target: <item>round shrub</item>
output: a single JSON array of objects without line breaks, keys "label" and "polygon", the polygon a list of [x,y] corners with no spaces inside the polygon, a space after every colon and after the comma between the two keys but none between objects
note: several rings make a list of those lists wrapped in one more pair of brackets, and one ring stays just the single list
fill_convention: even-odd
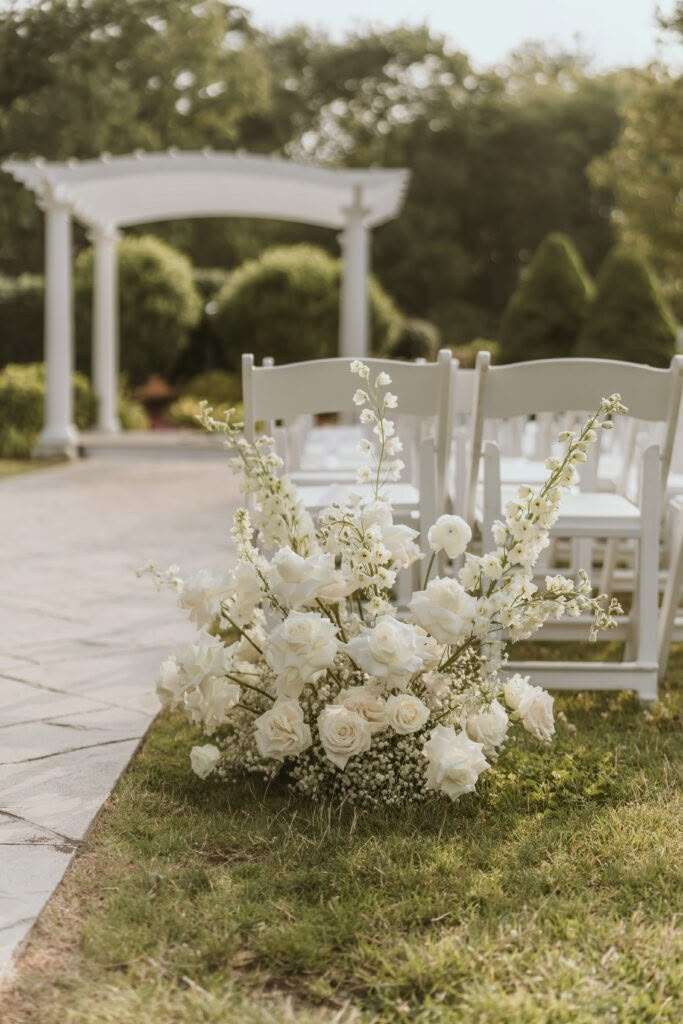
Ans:
[{"label": "round shrub", "polygon": [[491,363],[495,364],[500,362],[500,346],[498,341],[481,338],[476,338],[467,344],[459,346],[452,346],[452,351],[454,358],[458,360],[460,368],[465,369],[469,369],[475,366],[477,356],[480,351],[488,351],[491,356]]},{"label": "round shrub", "polygon": [[[241,352],[250,351],[259,360],[272,355],[277,362],[289,362],[334,356],[337,352],[341,263],[319,248],[307,244],[266,250],[259,259],[248,261],[232,273],[218,296],[214,323],[221,339],[224,366],[239,371]],[[371,278],[369,288],[371,342],[373,350],[382,351],[391,342],[400,322],[400,316],[393,302],[375,280]]]},{"label": "round shrub", "polygon": [[610,358],[643,363],[663,367],[668,365],[676,349],[676,324],[653,273],[642,258],[623,248],[617,247],[608,254],[599,272],[596,282],[596,293],[589,314],[578,341],[576,354],[583,357]]},{"label": "round shrub", "polygon": [[212,370],[197,375],[190,379],[183,389],[183,396],[192,396],[199,399],[205,399],[210,403],[216,405],[231,405],[241,401],[241,379],[240,375],[222,370]]},{"label": "round shrub", "polygon": [[437,327],[429,321],[420,319],[405,319],[402,324],[395,338],[388,346],[386,354],[389,358],[404,360],[414,360],[418,358],[429,360],[435,360],[440,344],[440,333]]},{"label": "round shrub", "polygon": [[[0,438],[2,442],[1,454],[5,457],[23,457],[17,455],[11,456],[8,448],[17,453],[22,447],[25,455],[29,455],[38,434],[44,422],[45,388],[45,369],[43,364],[30,364],[26,365],[8,364],[0,373]],[[86,429],[94,422],[96,411],[96,403],[87,378],[78,372],[73,375],[74,393],[74,420],[78,429]]]},{"label": "round shrub", "polygon": [[[130,236],[122,239],[118,245],[120,357],[121,369],[131,386],[142,385],[153,372],[169,376],[188,340],[190,331],[199,320],[201,303],[193,281],[191,264],[186,257],[162,241],[152,236]],[[79,369],[89,371],[92,358],[91,349],[93,251],[90,247],[78,256],[75,268],[77,362]]]},{"label": "round shrub", "polygon": [[222,353],[219,336],[216,327],[214,314],[217,307],[216,299],[229,277],[229,272],[222,269],[193,268],[193,281],[200,298],[201,311],[197,322],[191,331],[187,345],[180,353],[170,377],[175,381],[180,381],[203,370],[209,370],[221,365]]},{"label": "round shrub", "polygon": [[555,233],[547,236],[539,246],[503,314],[500,336],[500,357],[502,363],[572,356],[576,341],[586,316],[593,289],[589,276],[573,243],[565,235]]},{"label": "round shrub", "polygon": [[0,367],[10,363],[31,363],[43,359],[43,333],[44,279],[38,275],[24,274],[15,278],[0,276]]}]

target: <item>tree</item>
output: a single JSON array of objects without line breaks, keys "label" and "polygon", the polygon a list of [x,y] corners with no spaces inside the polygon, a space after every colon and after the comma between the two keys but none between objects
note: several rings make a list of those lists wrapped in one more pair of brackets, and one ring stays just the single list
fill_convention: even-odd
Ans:
[{"label": "tree", "polygon": [[[241,353],[250,350],[258,361],[270,355],[279,363],[334,356],[337,352],[341,263],[314,246],[300,245],[269,249],[257,260],[248,261],[234,272],[217,298],[216,328],[223,340],[224,368],[239,370]],[[392,301],[375,281],[370,282],[371,341],[374,350],[383,350],[398,329],[401,317]]]},{"label": "tree", "polygon": [[538,248],[505,310],[501,325],[500,348],[500,361],[506,363],[536,359],[565,357],[573,354],[576,341],[586,315],[592,291],[591,281],[578,253],[570,239],[558,232],[547,236]]},{"label": "tree", "polygon": [[624,247],[615,247],[606,259],[598,274],[594,301],[579,337],[576,354],[583,357],[610,358],[643,363],[663,367],[668,365],[675,351],[676,324],[654,276],[642,258]]}]

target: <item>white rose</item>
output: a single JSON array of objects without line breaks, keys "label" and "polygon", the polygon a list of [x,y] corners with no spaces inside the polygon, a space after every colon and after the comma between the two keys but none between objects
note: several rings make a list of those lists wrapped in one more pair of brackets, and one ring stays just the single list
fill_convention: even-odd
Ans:
[{"label": "white rose", "polygon": [[543,742],[550,742],[555,732],[553,709],[554,699],[547,691],[540,687],[530,686],[522,698],[518,708],[523,727],[537,739]]},{"label": "white rose", "polygon": [[213,771],[220,760],[221,756],[220,752],[214,745],[195,746],[191,750],[190,757],[191,767],[194,773],[202,779],[206,779],[209,774]]},{"label": "white rose", "polygon": [[180,666],[187,677],[190,685],[199,686],[205,680],[215,676],[225,676],[229,670],[231,662],[231,654],[229,649],[225,647],[221,640],[206,632],[201,632],[198,642],[189,645],[180,653],[179,660]]},{"label": "white rose", "polygon": [[492,754],[505,740],[509,725],[509,721],[506,711],[498,701],[494,700],[486,710],[467,718],[466,730],[469,737],[474,741],[483,744],[484,754]]},{"label": "white rose", "polygon": [[333,663],[339,646],[335,626],[318,612],[305,613],[292,611],[271,635],[264,651],[265,659],[277,677],[276,683],[279,696],[284,697],[298,698],[305,684],[316,679]]},{"label": "white rose", "polygon": [[383,543],[390,552],[392,563],[402,568],[408,567],[421,557],[421,553],[414,539],[419,535],[417,531],[405,525],[392,525],[383,528]]},{"label": "white rose", "polygon": [[414,733],[420,730],[428,720],[430,712],[427,706],[417,697],[410,694],[402,693],[388,697],[386,704],[386,717],[389,725],[396,732],[402,735]]},{"label": "white rose", "polygon": [[203,724],[206,735],[212,735],[218,727],[224,723],[233,707],[238,703],[240,696],[240,687],[223,678],[212,677],[203,681],[200,686],[186,693],[184,698],[185,710],[190,720],[196,724]]},{"label": "white rose", "polygon": [[310,727],[304,720],[303,710],[296,700],[284,699],[277,702],[255,721],[255,741],[260,754],[264,757],[283,761],[285,757],[297,755],[309,747],[312,741]]},{"label": "white rose", "polygon": [[455,733],[453,726],[438,725],[432,731],[429,739],[423,747],[423,753],[428,759],[426,780],[428,789],[444,792],[453,800],[465,793],[472,792],[481,773],[490,767],[483,754],[482,744],[471,741],[465,732]]},{"label": "white rose", "polygon": [[387,727],[386,702],[379,694],[370,687],[362,686],[356,686],[341,691],[336,698],[336,703],[358,714],[367,721],[373,734],[383,730]]},{"label": "white rose", "polygon": [[422,667],[427,656],[426,652],[427,642],[425,636],[420,636],[415,627],[399,621],[387,614],[377,618],[374,628],[363,628],[361,634],[348,642],[345,646],[348,655],[363,671],[384,681],[390,686],[403,686],[410,677]]},{"label": "white rose", "polygon": [[262,588],[259,577],[254,567],[250,562],[239,560],[231,572],[233,595],[228,612],[231,619],[241,626],[252,620],[255,607],[259,605],[263,596]]},{"label": "white rose", "polygon": [[413,619],[437,640],[443,643],[458,644],[472,631],[477,608],[476,599],[471,596],[457,580],[449,578],[438,578],[431,581],[425,590],[416,592],[410,601],[409,606]]},{"label": "white rose", "polygon": [[335,583],[337,578],[335,571],[334,558],[332,554],[318,554],[304,558],[293,551],[289,546],[280,549],[272,560],[268,578],[272,592],[281,603],[292,608],[297,608],[314,602],[320,590]]},{"label": "white rose", "polygon": [[371,730],[370,723],[358,713],[340,705],[329,705],[318,716],[318,726],[320,741],[329,760],[343,770],[351,757],[369,750],[371,745]]},{"label": "white rose", "polygon": [[472,531],[466,521],[459,516],[446,514],[440,516],[428,532],[428,541],[433,551],[437,552],[444,549],[449,559],[456,558],[464,552],[472,537]]},{"label": "white rose", "polygon": [[209,626],[221,613],[221,604],[227,602],[234,592],[233,577],[223,574],[216,574],[204,568],[192,576],[184,582],[178,601],[180,607],[189,610],[191,619],[200,627]]},{"label": "white rose", "polygon": [[185,691],[190,684],[182,672],[175,656],[171,655],[165,659],[160,668],[156,678],[156,692],[162,707],[175,708],[182,700]]},{"label": "white rose", "polygon": [[529,685],[529,677],[515,673],[505,684],[503,690],[504,699],[510,709],[517,711],[523,698],[530,689],[534,689]]}]

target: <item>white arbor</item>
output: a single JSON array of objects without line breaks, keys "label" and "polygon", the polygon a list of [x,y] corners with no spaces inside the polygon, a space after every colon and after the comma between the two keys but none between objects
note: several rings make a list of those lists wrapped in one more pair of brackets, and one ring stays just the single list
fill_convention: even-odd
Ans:
[{"label": "white arbor", "polygon": [[73,366],[72,217],[89,227],[94,249],[92,366],[94,387],[98,402],[98,428],[104,432],[117,432],[116,396],[118,372],[117,285],[116,242],[120,228],[170,219],[237,216],[286,220],[339,229],[343,258],[343,273],[340,304],[339,354],[364,357],[368,346],[368,311],[369,231],[399,214],[408,180],[406,169],[331,169],[294,163],[283,159],[206,151],[200,153],[171,151],[160,154],[140,154],[79,162],[5,161],[1,168],[34,192],[45,213],[45,356],[47,372],[45,424],[38,443],[38,454],[73,453],[76,445],[71,378]]}]

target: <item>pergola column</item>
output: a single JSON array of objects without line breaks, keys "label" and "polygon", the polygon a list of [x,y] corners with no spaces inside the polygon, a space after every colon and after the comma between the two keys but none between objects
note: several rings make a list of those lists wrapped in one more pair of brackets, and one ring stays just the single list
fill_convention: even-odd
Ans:
[{"label": "pergola column", "polygon": [[92,371],[94,391],[98,402],[97,426],[99,431],[106,433],[117,433],[120,428],[117,410],[118,375],[119,363],[118,340],[118,299],[117,232],[111,228],[97,228],[91,234],[94,246],[92,341]]},{"label": "pergola column", "polygon": [[45,200],[45,273],[44,337],[46,373],[45,409],[44,426],[39,436],[35,452],[38,457],[60,455],[75,456],[78,435],[73,422],[73,367],[74,361],[73,328],[72,253],[72,221],[69,207],[48,196]]},{"label": "pergola column", "polygon": [[346,226],[340,238],[343,255],[343,266],[340,299],[340,317],[339,354],[343,356],[365,357],[368,353],[369,339],[368,278],[370,258],[369,233],[364,222],[368,211],[363,208],[361,186],[354,186],[352,205],[346,209]]}]

